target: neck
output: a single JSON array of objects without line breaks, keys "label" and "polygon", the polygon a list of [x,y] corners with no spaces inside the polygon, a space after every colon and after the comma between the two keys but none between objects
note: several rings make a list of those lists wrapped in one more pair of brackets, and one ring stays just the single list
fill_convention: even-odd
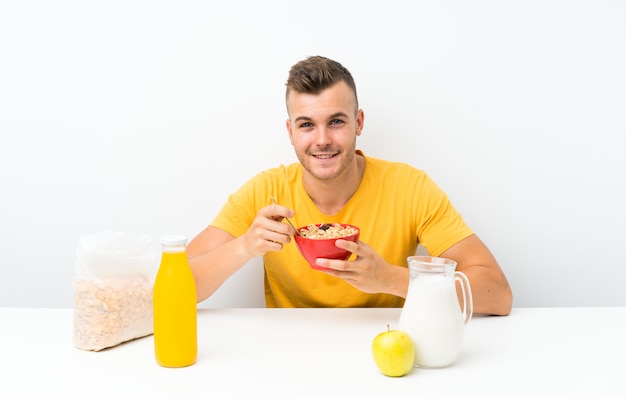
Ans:
[{"label": "neck", "polygon": [[321,212],[327,215],[333,215],[338,213],[346,204],[359,187],[363,174],[365,165],[365,161],[362,155],[356,154],[352,163],[341,176],[331,180],[319,180],[305,174],[303,178],[304,189]]}]

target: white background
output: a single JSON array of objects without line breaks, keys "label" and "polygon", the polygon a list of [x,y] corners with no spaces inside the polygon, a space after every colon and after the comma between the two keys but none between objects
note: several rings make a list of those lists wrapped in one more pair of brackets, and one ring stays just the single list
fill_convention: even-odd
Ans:
[{"label": "white background", "polygon": [[[339,60],[354,74],[365,115],[365,128],[358,145],[367,155],[407,162],[426,171],[435,179],[498,258],[514,289],[514,306],[626,306],[626,264],[624,252],[626,237],[624,134],[626,127],[626,2],[617,0],[545,1],[362,1],[112,1],[108,2],[0,0],[0,245],[0,306],[71,307],[78,237],[106,230],[160,235],[178,232],[193,237],[211,221],[229,194],[251,176],[262,169],[296,161],[285,131],[284,83],[291,64],[316,53]],[[258,261],[246,266],[201,306],[262,306],[262,269]]]}]

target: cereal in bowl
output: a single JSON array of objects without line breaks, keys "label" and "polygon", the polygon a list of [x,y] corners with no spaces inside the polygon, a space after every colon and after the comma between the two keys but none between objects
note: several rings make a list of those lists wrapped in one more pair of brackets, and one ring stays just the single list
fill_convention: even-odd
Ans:
[{"label": "cereal in bowl", "polygon": [[322,239],[339,238],[349,236],[356,233],[358,230],[351,226],[344,226],[338,223],[328,224],[323,223],[319,225],[311,224],[306,227],[299,230],[300,235],[306,238],[313,239]]}]

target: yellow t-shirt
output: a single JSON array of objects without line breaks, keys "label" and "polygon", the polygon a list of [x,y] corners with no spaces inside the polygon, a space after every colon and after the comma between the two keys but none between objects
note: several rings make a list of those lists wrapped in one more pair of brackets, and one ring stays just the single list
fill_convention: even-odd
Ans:
[{"label": "yellow t-shirt", "polygon": [[[372,247],[389,263],[406,267],[406,258],[415,254],[418,243],[422,244],[432,256],[437,256],[450,247],[473,233],[449,201],[447,196],[424,172],[406,164],[365,157],[365,168],[362,180],[357,190],[341,211],[334,215],[325,215],[318,210],[304,189],[302,182],[302,166],[298,163],[267,170],[256,175],[230,196],[227,202],[211,224],[237,237],[245,233],[261,208],[270,204],[272,195],[280,204],[295,210],[295,215],[291,219],[296,227],[317,223],[347,223],[360,227],[360,240]],[[402,307],[405,299],[393,295],[364,293],[340,279],[312,269],[299,252],[293,239],[281,251],[264,254],[265,294],[267,307]]]}]

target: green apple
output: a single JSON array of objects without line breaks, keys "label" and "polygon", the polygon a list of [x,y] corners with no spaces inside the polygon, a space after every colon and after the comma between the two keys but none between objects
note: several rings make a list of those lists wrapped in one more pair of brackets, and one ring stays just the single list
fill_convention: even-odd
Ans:
[{"label": "green apple", "polygon": [[377,366],[383,374],[392,377],[400,377],[405,375],[413,368],[415,357],[415,349],[411,338],[406,332],[399,330],[390,330],[388,325],[388,330],[377,335],[372,342],[372,355]]}]

